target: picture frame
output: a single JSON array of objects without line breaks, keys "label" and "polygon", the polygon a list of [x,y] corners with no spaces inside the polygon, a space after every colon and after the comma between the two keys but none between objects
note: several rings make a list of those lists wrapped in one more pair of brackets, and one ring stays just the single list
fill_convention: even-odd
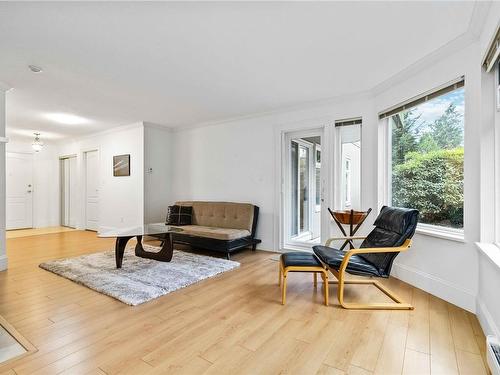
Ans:
[{"label": "picture frame", "polygon": [[119,155],[113,156],[113,176],[118,177],[130,176],[130,154],[122,154],[124,155]]}]

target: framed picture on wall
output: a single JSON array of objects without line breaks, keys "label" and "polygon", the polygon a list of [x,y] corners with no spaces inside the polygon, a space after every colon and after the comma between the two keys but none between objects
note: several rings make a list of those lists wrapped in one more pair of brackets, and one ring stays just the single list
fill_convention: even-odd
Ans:
[{"label": "framed picture on wall", "polygon": [[126,155],[121,155],[113,156],[113,175],[116,176],[130,176],[130,154],[124,154]]}]

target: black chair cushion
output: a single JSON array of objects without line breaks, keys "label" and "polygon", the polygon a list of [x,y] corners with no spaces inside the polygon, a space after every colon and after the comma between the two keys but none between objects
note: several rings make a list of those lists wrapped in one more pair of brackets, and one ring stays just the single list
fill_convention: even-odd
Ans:
[{"label": "black chair cushion", "polygon": [[[351,274],[363,276],[370,276],[385,277],[385,275],[381,275],[378,269],[368,261],[359,255],[352,255],[350,258],[346,271]],[[324,246],[318,245],[313,247],[314,253],[327,265],[337,270],[339,269],[345,255],[344,251]]]},{"label": "black chair cushion", "polygon": [[383,206],[380,212],[373,225],[378,228],[384,229],[388,231],[397,233],[403,235],[410,225],[411,227],[413,223],[412,221],[419,212],[417,210],[411,209]]},{"label": "black chair cushion", "polygon": [[315,267],[323,267],[322,263],[318,260],[314,254],[305,252],[289,252],[281,255],[281,261],[284,267],[294,266]]},{"label": "black chair cushion", "polygon": [[168,206],[166,220],[166,225],[192,225],[192,212],[193,208],[190,206],[184,206],[175,205],[171,206]]},{"label": "black chair cushion", "polygon": [[[419,210],[384,206],[381,210],[374,224],[376,226],[363,242],[360,247],[365,248],[394,247],[401,246],[407,239],[412,238],[417,226]],[[360,257],[377,267],[378,271],[382,275],[388,276],[390,272],[394,258],[400,253],[394,252],[380,253],[360,254]]]}]

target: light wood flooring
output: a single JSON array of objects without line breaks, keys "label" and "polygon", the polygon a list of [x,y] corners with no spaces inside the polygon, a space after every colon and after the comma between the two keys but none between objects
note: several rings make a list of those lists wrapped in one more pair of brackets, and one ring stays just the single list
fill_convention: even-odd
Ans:
[{"label": "light wood flooring", "polygon": [[24,229],[12,230],[6,231],[6,237],[7,239],[23,237],[46,234],[66,232],[71,231],[75,231],[75,229],[68,227],[58,226],[53,227],[37,228]]},{"label": "light wood flooring", "polygon": [[[413,311],[347,311],[336,306],[322,306],[321,286],[314,290],[311,274],[289,274],[287,306],[281,306],[277,269],[277,254],[245,251],[232,257],[242,263],[240,268],[136,307],[132,307],[38,268],[39,262],[113,248],[113,239],[97,239],[93,232],[71,231],[8,240],[9,271],[0,273],[0,313],[39,350],[35,353],[0,366],[0,374],[228,374],[429,374],[466,374],[477,375],[486,373],[484,361],[485,339],[475,316],[396,279],[383,280],[417,308]],[[384,296],[373,287],[351,286],[346,289],[346,299],[384,300]],[[331,303],[336,304],[335,287],[330,285]]]}]

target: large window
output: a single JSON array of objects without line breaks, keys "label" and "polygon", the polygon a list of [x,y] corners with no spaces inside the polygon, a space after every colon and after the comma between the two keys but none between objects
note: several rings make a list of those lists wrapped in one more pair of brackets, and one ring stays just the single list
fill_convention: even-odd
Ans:
[{"label": "large window", "polygon": [[444,227],[462,229],[464,224],[463,206],[464,198],[463,182],[464,150],[464,93],[463,80],[461,82],[422,97],[410,104],[390,112],[388,116],[390,159],[389,203],[394,206],[413,208],[420,210],[420,223]]}]

